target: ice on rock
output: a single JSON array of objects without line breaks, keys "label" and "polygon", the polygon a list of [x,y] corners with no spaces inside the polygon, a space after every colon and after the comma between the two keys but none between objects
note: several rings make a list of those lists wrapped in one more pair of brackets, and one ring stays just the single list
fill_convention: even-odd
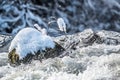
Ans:
[{"label": "ice on rock", "polygon": [[66,34],[66,25],[64,20],[62,19],[64,18],[58,18],[57,21],[58,26],[60,30],[60,31],[64,31]]},{"label": "ice on rock", "polygon": [[51,37],[46,35],[44,35],[40,32],[37,30],[33,28],[25,28],[23,29],[19,32],[18,33],[12,41],[10,47],[9,48],[9,52],[10,52],[14,49],[16,49],[16,53],[19,55],[20,59],[24,58],[28,53],[36,54],[34,53],[37,52],[39,50],[45,50],[47,48],[54,48],[55,44]]}]

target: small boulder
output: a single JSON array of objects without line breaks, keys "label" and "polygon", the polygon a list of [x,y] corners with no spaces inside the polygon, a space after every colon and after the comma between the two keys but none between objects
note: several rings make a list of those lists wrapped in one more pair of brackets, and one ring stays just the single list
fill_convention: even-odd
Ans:
[{"label": "small boulder", "polygon": [[53,40],[50,36],[46,35],[44,35],[39,31],[33,28],[25,28],[20,31],[18,33],[14,38],[11,43],[10,47],[9,48],[9,52],[8,57],[11,64],[14,64],[27,63],[31,62],[32,59],[36,59],[41,61],[43,59],[52,57],[52,58],[60,55],[62,51],[63,52],[64,50],[65,49],[56,42],[54,41]]}]

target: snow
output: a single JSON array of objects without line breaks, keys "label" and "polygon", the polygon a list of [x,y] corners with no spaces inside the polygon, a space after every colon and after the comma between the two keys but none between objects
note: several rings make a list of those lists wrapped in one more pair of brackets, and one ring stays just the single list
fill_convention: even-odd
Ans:
[{"label": "snow", "polygon": [[34,28],[35,28],[40,31],[42,31],[42,29],[38,24],[34,24]]},{"label": "snow", "polygon": [[66,25],[64,20],[62,19],[64,18],[58,18],[57,21],[58,26],[60,30],[65,32],[66,34]]},{"label": "snow", "polygon": [[47,30],[44,28],[40,28],[42,27],[37,24],[34,24],[34,27],[38,30],[44,35],[47,35]]},{"label": "snow", "polygon": [[44,35],[40,32],[37,30],[33,28],[25,28],[20,31],[18,33],[12,41],[10,47],[9,48],[9,52],[11,52],[15,47],[16,51],[16,54],[18,54],[21,60],[23,58],[29,53],[35,54],[35,52],[37,52],[39,50],[45,50],[47,48],[54,48],[55,45],[54,42],[50,36]]}]

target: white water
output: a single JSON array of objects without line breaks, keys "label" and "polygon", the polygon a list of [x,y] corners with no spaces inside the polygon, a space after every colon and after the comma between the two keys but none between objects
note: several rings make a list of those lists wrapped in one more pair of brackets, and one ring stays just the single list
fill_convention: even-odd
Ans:
[{"label": "white water", "polygon": [[[93,47],[89,47],[83,48],[81,49],[85,52],[82,52],[74,54],[75,57],[73,58],[66,56],[62,58],[58,58],[58,57],[51,59],[50,58],[42,61],[42,64],[41,62],[36,60],[34,62],[33,60],[31,64],[23,64],[19,66],[15,67],[11,67],[8,63],[7,59],[7,53],[0,53],[0,80],[120,80],[120,60],[119,45],[115,47],[116,46],[106,46],[100,47],[101,45],[99,47],[94,45]],[[100,55],[96,55],[95,56],[95,51],[93,52],[91,51],[90,50],[90,49],[92,50],[96,49],[98,51],[96,54],[99,54],[99,49],[102,51],[103,50],[102,55],[100,52]],[[105,54],[105,53],[110,51],[112,52],[114,52],[109,54]],[[115,48],[118,52],[119,53],[114,53],[115,51]],[[89,50],[91,54],[88,54]],[[106,50],[107,48],[110,49],[110,50]],[[87,50],[86,52],[83,50]],[[92,54],[94,55],[91,55]]]}]

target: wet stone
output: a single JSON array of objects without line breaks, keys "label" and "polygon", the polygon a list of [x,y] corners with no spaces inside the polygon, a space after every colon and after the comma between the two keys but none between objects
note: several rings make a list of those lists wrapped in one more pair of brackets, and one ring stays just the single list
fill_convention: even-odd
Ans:
[{"label": "wet stone", "polygon": [[14,65],[20,65],[22,63],[26,64],[31,63],[32,60],[39,60],[41,63],[42,59],[45,59],[57,57],[61,55],[64,50],[65,52],[65,49],[56,42],[55,43],[55,48],[51,49],[53,48],[46,48],[46,50],[42,51],[38,51],[38,52],[34,54],[36,55],[30,54],[32,53],[27,54],[27,56],[20,60],[18,55],[16,53],[14,49],[12,52],[10,52],[8,56],[10,64],[12,65],[16,64]]},{"label": "wet stone", "polygon": [[0,52],[4,52],[8,51],[8,48],[12,39],[12,36],[10,35],[0,35]]}]

